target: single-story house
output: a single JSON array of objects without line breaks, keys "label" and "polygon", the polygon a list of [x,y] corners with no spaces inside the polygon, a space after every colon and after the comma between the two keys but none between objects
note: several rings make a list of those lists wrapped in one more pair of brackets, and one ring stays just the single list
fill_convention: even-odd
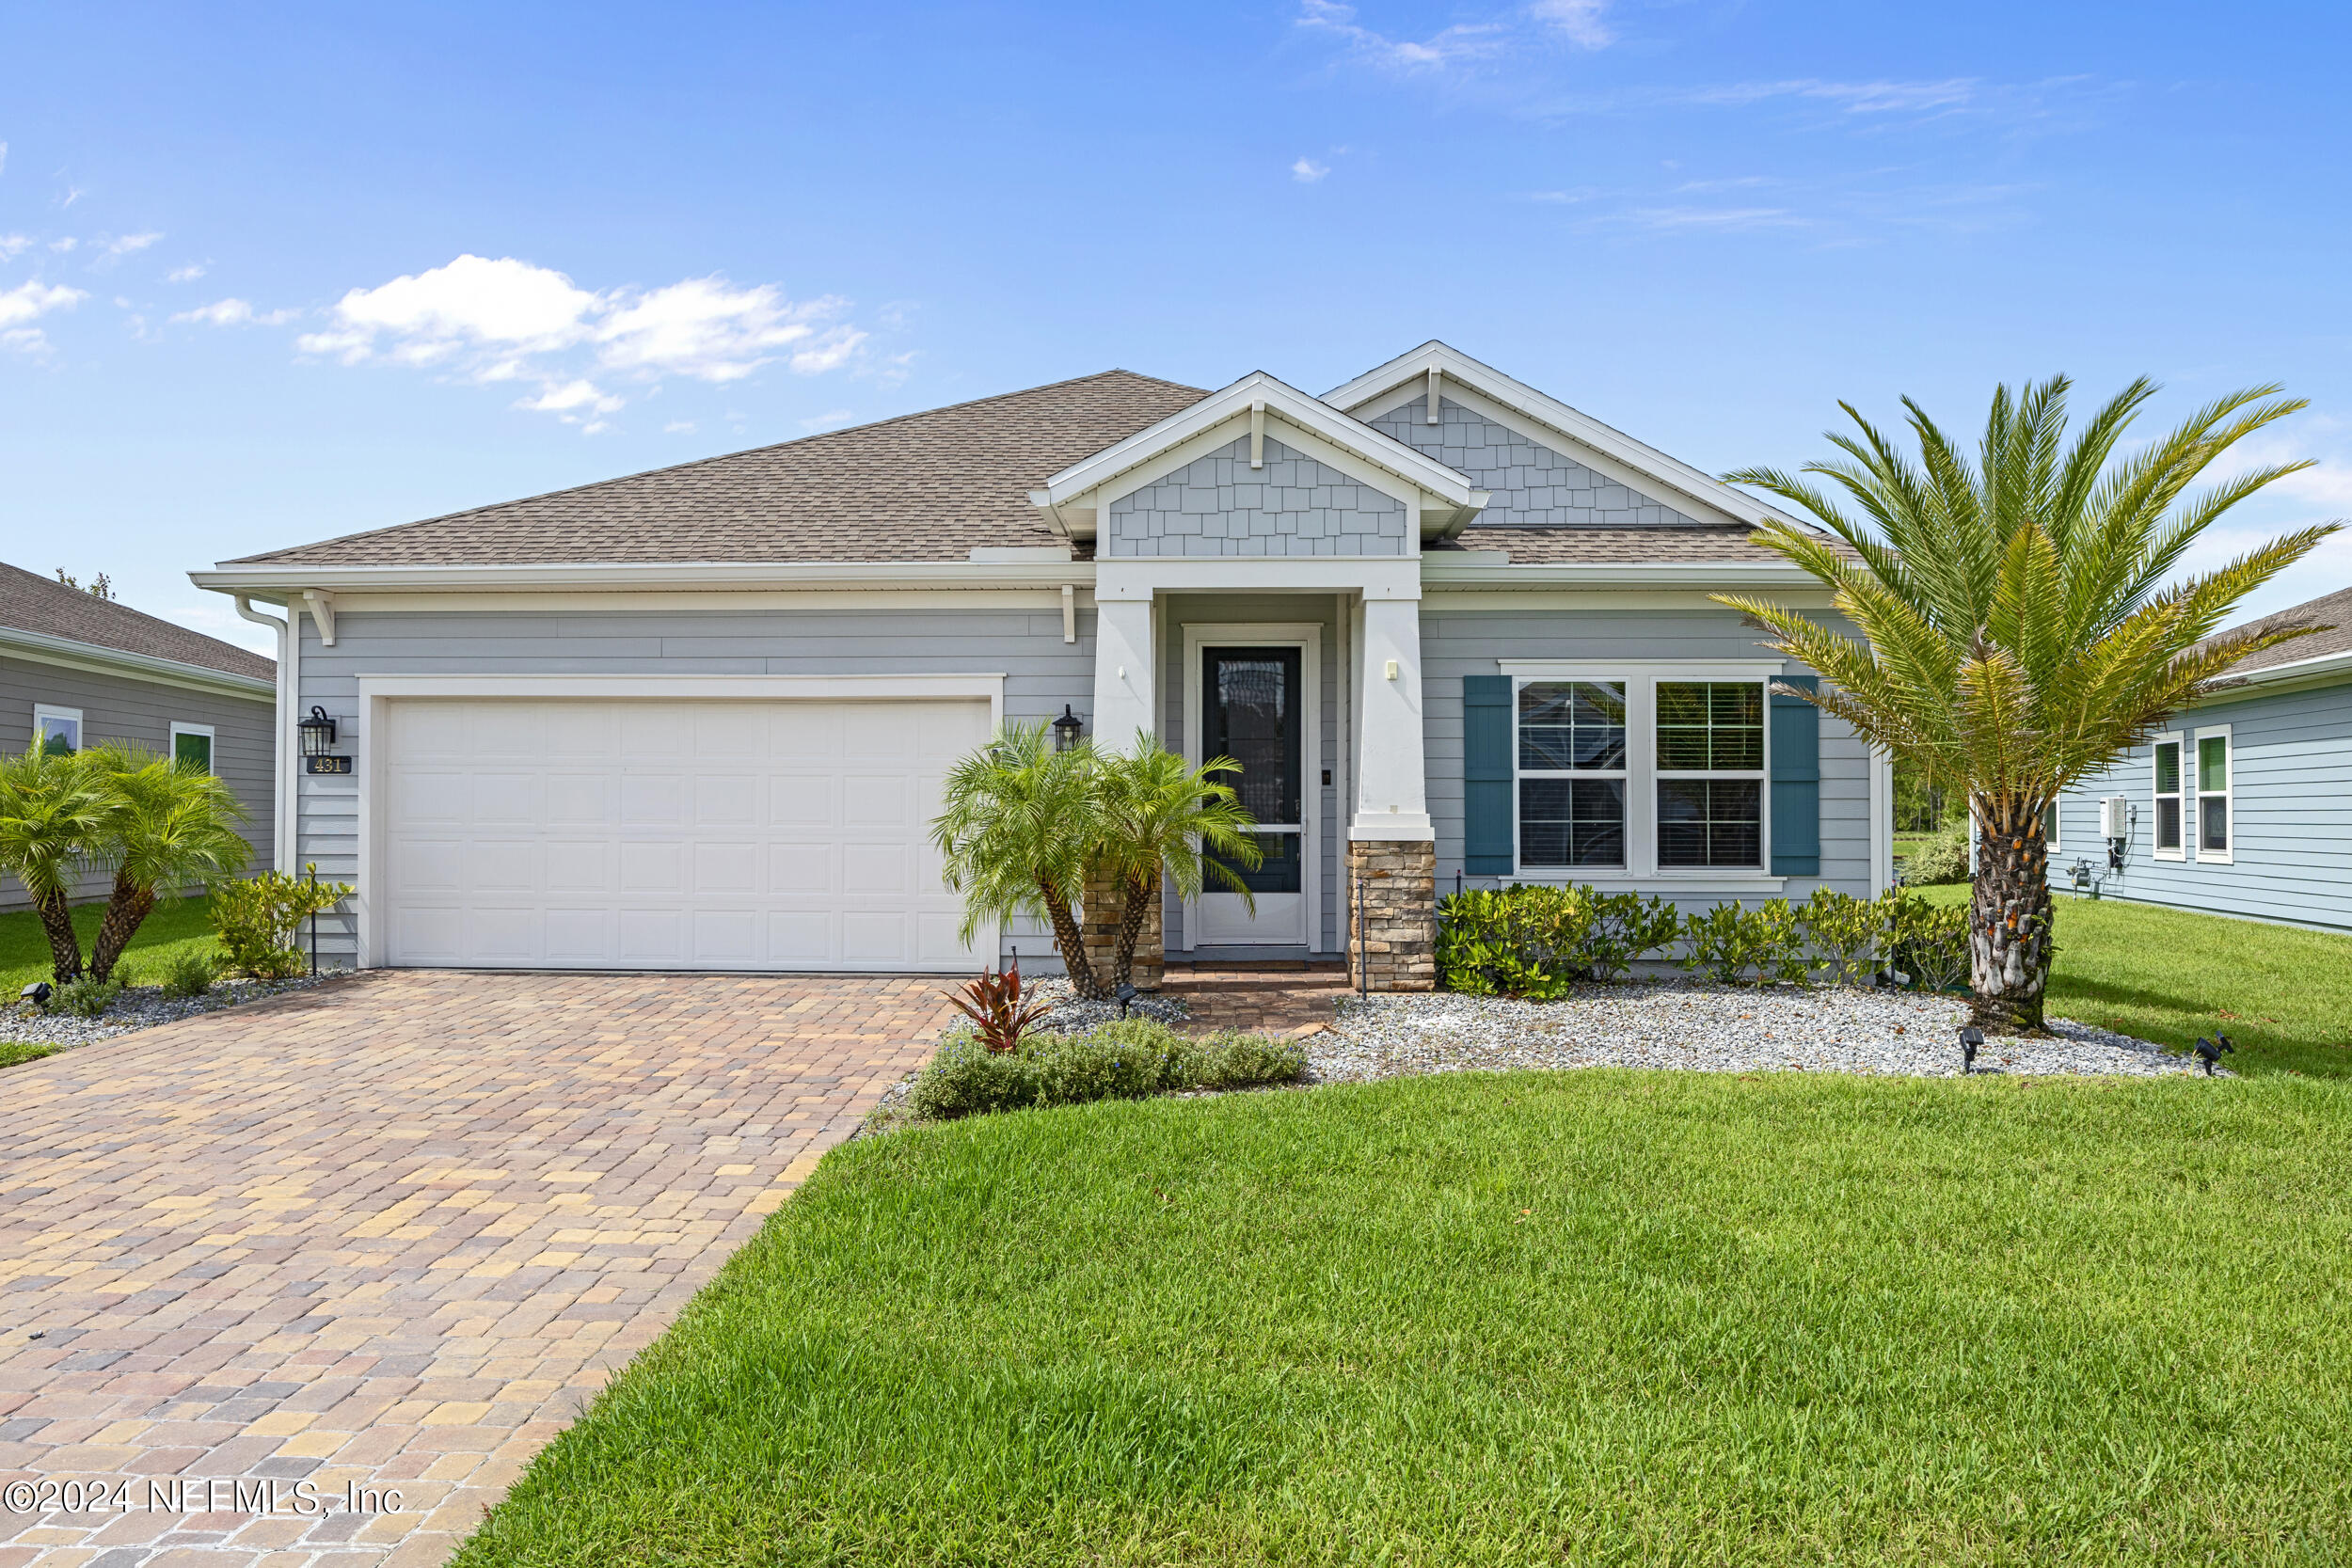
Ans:
[{"label": "single-story house", "polygon": [[1826,610],[1813,580],[1748,541],[1764,503],[1440,342],[1430,342],[1316,398],[1260,372],[1212,392],[1120,370],[585,486],[221,562],[199,585],[283,609],[283,708],[333,721],[332,762],[286,754],[281,806],[300,856],[359,890],[333,954],[346,964],[537,968],[967,972],[1010,952],[1050,969],[1052,945],[1032,927],[986,932],[968,947],[927,836],[945,770],[1003,723],[1072,717],[1110,746],[1148,730],[1193,757],[1233,754],[1266,851],[1251,908],[1229,892],[1164,905],[1162,936],[1171,958],[1364,958],[1373,986],[1427,987],[1437,896],[1457,881],[1572,880],[1660,893],[1685,904],[1883,888],[1890,862],[1888,770],[1846,728],[1768,683],[1804,675],[1708,592],[1761,588]]},{"label": "single-story house", "polygon": [[[0,753],[18,754],[35,743],[72,751],[99,741],[119,740],[201,764],[227,782],[252,815],[243,831],[255,850],[251,869],[269,869],[274,864],[277,673],[270,659],[31,571],[0,562]],[[0,911],[28,908],[25,892],[12,878],[0,878]],[[104,876],[92,874],[76,890],[76,897],[100,897],[107,887]]]},{"label": "single-story house", "polygon": [[2251,623],[2252,627],[2324,626],[2239,660],[2207,699],[2174,715],[2160,733],[2059,802],[2052,857],[2054,884],[2070,886],[2078,862],[2101,880],[2100,895],[2334,930],[2352,930],[2352,589],[2345,589]]}]

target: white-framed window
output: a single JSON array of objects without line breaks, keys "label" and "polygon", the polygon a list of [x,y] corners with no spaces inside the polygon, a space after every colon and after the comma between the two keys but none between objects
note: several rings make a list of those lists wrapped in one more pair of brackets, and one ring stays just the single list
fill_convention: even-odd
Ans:
[{"label": "white-framed window", "polygon": [[1521,876],[1580,879],[1612,872],[1629,877],[1763,879],[1769,865],[1768,685],[1783,667],[1767,663],[1619,665],[1582,661],[1504,660],[1501,670],[1514,679],[1516,864]]},{"label": "white-framed window", "polygon": [[215,755],[215,726],[174,721],[169,725],[171,755],[175,763],[192,765],[208,774],[216,772]]},{"label": "white-framed window", "polygon": [[2042,822],[2045,839],[2045,853],[2054,856],[2060,851],[2062,813],[2060,807],[2062,802],[2055,800],[2042,810]]},{"label": "white-framed window", "polygon": [[2201,862],[2228,863],[2233,860],[2234,816],[2233,784],[2233,765],[2231,726],[2223,725],[2195,729],[2192,785],[2196,804],[2195,833],[2196,859]]},{"label": "white-framed window", "polygon": [[2184,767],[2185,736],[2177,731],[2155,736],[2153,750],[2153,853],[2156,859],[2184,860],[2185,856],[2186,813],[2184,805],[2185,772]]},{"label": "white-framed window", "polygon": [[84,744],[84,717],[81,709],[39,704],[33,707],[32,737],[35,743],[49,751],[68,753],[80,751]]}]

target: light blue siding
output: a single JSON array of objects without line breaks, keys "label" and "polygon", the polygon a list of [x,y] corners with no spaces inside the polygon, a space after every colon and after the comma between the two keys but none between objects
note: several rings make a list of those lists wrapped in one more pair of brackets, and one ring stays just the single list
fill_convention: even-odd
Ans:
[{"label": "light blue siding", "polygon": [[1374,428],[1461,472],[1492,496],[1475,523],[1479,528],[1585,526],[1620,528],[1698,526],[1699,520],[1464,407],[1440,397],[1440,422],[1433,426],[1425,420],[1425,395],[1371,422]]},{"label": "light blue siding", "polygon": [[[1464,864],[1462,676],[1498,673],[1500,660],[1542,658],[1653,662],[1679,660],[1750,660],[1771,657],[1736,612],[1721,610],[1593,611],[1581,610],[1482,611],[1447,603],[1423,610],[1422,624],[1426,762],[1441,891],[1450,891]],[[1870,896],[1880,883],[1873,874],[1868,751],[1845,724],[1824,714],[1820,728],[1820,876],[1787,878],[1778,895],[1800,900],[1823,884],[1858,896]],[[1670,878],[1643,882],[1641,890],[1673,897],[1678,884]],[[1693,879],[1692,908],[1709,906],[1721,897]],[[1465,886],[1498,886],[1509,878],[1465,878]]]},{"label": "light blue siding", "polygon": [[1262,469],[1249,467],[1248,438],[1237,440],[1112,503],[1102,549],[1111,557],[1337,556],[1402,555],[1408,549],[1406,510],[1402,501],[1267,436]]},{"label": "light blue siding", "polygon": [[2141,745],[2100,778],[2070,792],[2062,802],[2053,880],[2064,887],[2067,870],[2080,858],[2104,870],[2107,845],[2099,836],[2099,798],[2121,794],[2136,809],[2122,872],[2108,877],[2102,895],[2334,930],[2352,930],[2352,683],[2210,703],[2179,714],[2163,728],[2184,734],[2185,756],[2193,758],[2197,731],[2225,725],[2231,729],[2234,814],[2230,863],[2197,860],[2192,817],[2185,859],[2157,859],[2153,851],[2153,747]]}]

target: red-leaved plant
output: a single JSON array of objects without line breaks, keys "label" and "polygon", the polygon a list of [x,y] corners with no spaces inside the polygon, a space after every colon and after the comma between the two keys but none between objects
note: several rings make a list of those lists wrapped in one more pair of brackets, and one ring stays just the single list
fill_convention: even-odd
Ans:
[{"label": "red-leaved plant", "polygon": [[1009,1053],[1016,1051],[1025,1036],[1052,1007],[1051,1004],[1024,1000],[1017,953],[1010,968],[1001,973],[984,973],[962,987],[961,994],[947,993],[954,1005],[975,1022],[977,1037],[991,1053]]}]

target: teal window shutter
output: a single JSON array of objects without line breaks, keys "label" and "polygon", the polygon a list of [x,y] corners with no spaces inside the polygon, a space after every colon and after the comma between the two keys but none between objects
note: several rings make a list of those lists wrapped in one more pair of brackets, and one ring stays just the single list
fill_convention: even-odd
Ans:
[{"label": "teal window shutter", "polygon": [[1513,681],[1502,675],[1470,675],[1463,679],[1464,729],[1465,874],[1506,877],[1514,871]]},{"label": "teal window shutter", "polygon": [[[1770,699],[1772,874],[1781,876],[1819,876],[1820,860],[1819,709],[1802,696],[1772,690]],[[1786,676],[1776,683],[1809,691],[1818,690],[1818,676]]]}]

